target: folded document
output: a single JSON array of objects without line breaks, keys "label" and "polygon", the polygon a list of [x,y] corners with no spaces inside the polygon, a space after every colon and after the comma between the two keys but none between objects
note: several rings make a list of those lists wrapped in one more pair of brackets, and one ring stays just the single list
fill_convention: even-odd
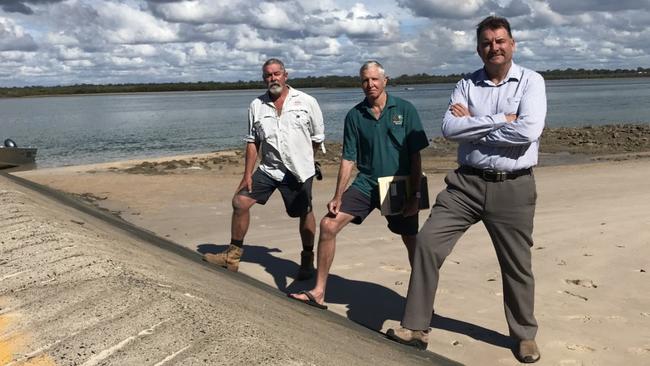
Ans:
[{"label": "folded document", "polygon": [[[378,178],[381,212],[382,216],[401,214],[404,208],[406,201],[411,195],[410,189],[409,176],[388,176]],[[426,209],[430,207],[428,192],[427,176],[423,175],[421,179],[419,209]]]}]

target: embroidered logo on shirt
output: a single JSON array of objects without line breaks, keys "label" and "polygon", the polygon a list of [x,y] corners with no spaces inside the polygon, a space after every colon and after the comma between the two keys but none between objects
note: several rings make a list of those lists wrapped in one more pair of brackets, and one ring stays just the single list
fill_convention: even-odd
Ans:
[{"label": "embroidered logo on shirt", "polygon": [[402,125],[403,123],[403,116],[401,114],[397,114],[392,117],[392,123],[395,125]]}]

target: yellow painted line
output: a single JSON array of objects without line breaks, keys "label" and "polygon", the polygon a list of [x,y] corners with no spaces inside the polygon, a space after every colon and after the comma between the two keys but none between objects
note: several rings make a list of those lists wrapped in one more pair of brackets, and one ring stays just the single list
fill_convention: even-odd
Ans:
[{"label": "yellow painted line", "polygon": [[0,315],[0,333],[3,336],[0,340],[0,365],[5,365],[13,361],[14,357],[24,346],[24,338],[19,334],[12,334],[7,330],[15,317],[9,314]]},{"label": "yellow painted line", "polygon": [[[41,366],[56,366],[54,360],[48,355],[44,354],[33,357],[20,357],[24,352],[28,345],[28,337],[24,334],[7,330],[20,317],[14,313],[9,313],[0,315],[0,365]],[[40,353],[39,351],[32,354]]]}]

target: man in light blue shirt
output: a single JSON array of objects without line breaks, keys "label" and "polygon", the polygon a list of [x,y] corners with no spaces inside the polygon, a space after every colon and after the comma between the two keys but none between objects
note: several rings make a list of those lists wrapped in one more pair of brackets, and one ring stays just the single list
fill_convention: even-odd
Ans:
[{"label": "man in light blue shirt", "polygon": [[534,314],[534,280],[531,263],[532,232],[536,198],[536,190],[532,167],[537,164],[539,140],[544,126],[546,111],[546,100],[544,80],[538,73],[517,65],[512,61],[515,45],[508,20],[490,15],[477,26],[477,51],[485,66],[458,82],[451,97],[450,106],[444,117],[442,131],[445,138],[458,142],[458,169],[448,174],[446,178],[447,188],[438,195],[430,216],[417,236],[407,299],[401,328],[387,330],[388,337],[399,342],[422,348],[427,347],[432,309],[437,288],[440,268],[462,234],[473,224],[482,221],[490,235],[501,267],[505,311],[511,337],[517,341],[515,353],[520,362],[531,363],[540,360],[540,354],[535,340],[537,324]]}]

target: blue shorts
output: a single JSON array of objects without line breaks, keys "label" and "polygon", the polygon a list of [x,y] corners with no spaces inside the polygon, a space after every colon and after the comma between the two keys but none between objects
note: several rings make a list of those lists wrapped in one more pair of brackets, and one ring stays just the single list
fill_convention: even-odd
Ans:
[{"label": "blue shorts", "polygon": [[[363,193],[354,187],[350,187],[343,193],[340,211],[355,216],[352,222],[357,225],[362,223],[365,219],[375,208],[380,209],[380,204],[378,194],[368,196]],[[407,217],[400,215],[395,215],[385,216],[388,223],[388,227],[391,232],[400,235],[413,236],[417,234],[419,225],[418,214]]]}]

